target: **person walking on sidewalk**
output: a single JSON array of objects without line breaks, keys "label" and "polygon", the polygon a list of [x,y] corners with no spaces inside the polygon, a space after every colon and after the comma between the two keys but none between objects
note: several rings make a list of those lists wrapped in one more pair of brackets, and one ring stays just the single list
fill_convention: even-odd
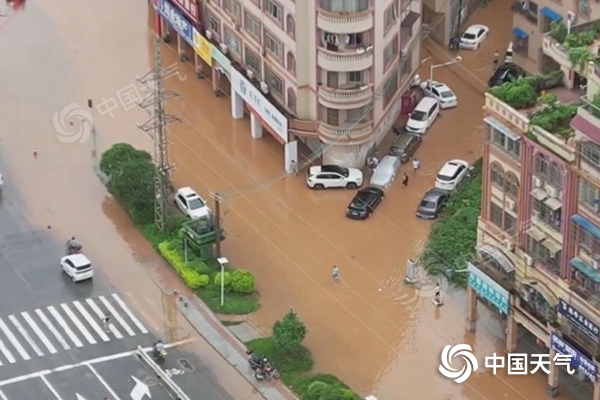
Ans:
[{"label": "person walking on sidewalk", "polygon": [[413,172],[416,173],[420,168],[420,163],[415,157],[412,162],[412,164]]},{"label": "person walking on sidewalk", "polygon": [[494,54],[493,63],[493,70],[495,71],[498,67],[500,55],[498,50],[496,50]]},{"label": "person walking on sidewalk", "polygon": [[405,188],[406,187],[408,186],[409,178],[408,174],[405,171],[402,179],[402,184]]}]

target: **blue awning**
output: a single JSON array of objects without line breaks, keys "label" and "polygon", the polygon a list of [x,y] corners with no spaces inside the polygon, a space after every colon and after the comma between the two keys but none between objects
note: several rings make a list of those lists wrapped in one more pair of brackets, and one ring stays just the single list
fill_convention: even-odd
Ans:
[{"label": "blue awning", "polygon": [[553,21],[558,22],[562,20],[563,18],[560,14],[548,7],[543,7],[540,11],[540,13],[549,19]]},{"label": "blue awning", "polygon": [[600,283],[600,272],[589,266],[582,261],[578,258],[574,258],[569,261],[571,266],[579,271],[597,283]]},{"label": "blue awning", "polygon": [[600,228],[598,227],[592,222],[580,215],[576,214],[571,217],[572,221],[579,226],[597,238],[600,239]]},{"label": "blue awning", "polygon": [[514,36],[519,39],[525,39],[529,36],[527,32],[517,27],[516,27],[512,29],[513,36]]}]

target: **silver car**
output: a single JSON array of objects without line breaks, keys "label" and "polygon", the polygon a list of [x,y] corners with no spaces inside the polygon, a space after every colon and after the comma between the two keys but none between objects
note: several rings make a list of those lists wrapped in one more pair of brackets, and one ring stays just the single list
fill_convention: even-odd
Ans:
[{"label": "silver car", "polygon": [[375,169],[372,176],[370,181],[370,185],[379,187],[383,188],[387,188],[391,186],[394,181],[401,164],[401,161],[399,157],[387,155],[383,157],[379,164]]}]

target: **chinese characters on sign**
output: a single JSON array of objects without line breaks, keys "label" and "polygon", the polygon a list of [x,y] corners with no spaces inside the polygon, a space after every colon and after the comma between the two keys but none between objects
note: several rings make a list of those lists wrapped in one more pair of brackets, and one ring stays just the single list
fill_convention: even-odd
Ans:
[{"label": "chinese characters on sign", "polygon": [[508,314],[509,306],[509,293],[480,270],[469,262],[468,267],[469,277],[468,279],[469,285],[477,294],[490,302],[503,314]]},{"label": "chinese characters on sign", "polygon": [[600,335],[600,328],[595,323],[591,322],[588,318],[573,307],[568,303],[562,299],[560,299],[557,308],[559,313],[584,332],[593,339],[597,339]]},{"label": "chinese characters on sign", "polygon": [[212,49],[213,47],[211,43],[194,29],[193,36],[194,43],[193,47],[195,51],[200,57],[204,61],[210,66],[212,67]]},{"label": "chinese characters on sign", "polygon": [[506,368],[508,375],[521,375],[534,374],[539,371],[550,374],[551,363],[557,366],[562,366],[566,367],[569,374],[575,373],[575,369],[572,368],[572,355],[556,354],[552,361],[548,354],[534,354],[530,355],[525,353],[509,353],[506,359],[504,357],[495,353],[491,356],[485,357],[485,367],[491,369],[494,375],[501,369]]},{"label": "chinese characters on sign", "polygon": [[554,334],[551,334],[551,348],[558,353],[570,356],[570,363],[576,370],[589,378],[594,382],[596,381],[598,373],[598,369],[597,365],[566,342],[561,338]]},{"label": "chinese characters on sign", "polygon": [[160,15],[168,21],[170,26],[172,26],[177,32],[190,46],[194,47],[194,28],[173,6],[169,4],[167,0],[159,0],[159,11]]},{"label": "chinese characters on sign", "polygon": [[195,0],[172,0],[173,4],[191,20],[196,24],[198,24],[200,20],[199,16],[199,12],[198,5]]}]

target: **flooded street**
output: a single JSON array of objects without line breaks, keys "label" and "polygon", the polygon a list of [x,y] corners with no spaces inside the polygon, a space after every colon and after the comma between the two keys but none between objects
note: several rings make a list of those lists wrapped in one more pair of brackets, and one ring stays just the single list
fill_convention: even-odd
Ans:
[{"label": "flooded street", "polygon": [[[381,400],[409,399],[460,400],[540,399],[546,396],[546,376],[494,376],[486,369],[460,386],[437,373],[441,349],[448,344],[471,343],[482,365],[484,356],[504,351],[504,332],[483,307],[476,336],[465,332],[466,305],[462,293],[446,297],[441,309],[403,283],[406,259],[419,257],[432,223],[415,219],[415,210],[424,191],[430,188],[442,163],[456,157],[473,162],[481,155],[483,92],[490,74],[494,50],[504,51],[510,39],[510,4],[497,0],[471,17],[469,23],[486,23],[492,34],[478,52],[461,51],[462,63],[435,70],[434,79],[448,84],[459,98],[459,108],[444,111],[429,131],[416,155],[423,166],[404,189],[398,181],[387,193],[385,200],[369,220],[358,222],[345,219],[345,209],[354,192],[348,191],[319,192],[307,190],[302,172],[295,176],[282,175],[283,148],[271,136],[252,140],[248,119],[232,121],[229,97],[214,98],[210,81],[196,79],[192,67],[180,64],[180,73],[188,80],[168,79],[167,88],[182,94],[182,100],[169,100],[169,111],[183,121],[170,126],[171,162],[175,165],[174,186],[191,186],[208,199],[209,191],[218,191],[224,198],[222,213],[227,236],[222,251],[235,267],[254,271],[263,308],[248,319],[266,335],[273,323],[292,305],[310,329],[306,345],[312,350],[319,370],[336,374],[362,395],[374,394]],[[93,170],[93,142],[61,144],[52,125],[52,115],[73,102],[85,107],[89,98],[99,105],[152,68],[154,42],[145,1],[64,0],[60,2],[34,2],[0,29],[2,89],[0,93],[0,167],[7,182],[19,190],[21,211],[35,226],[51,226],[59,238],[77,234],[110,282],[133,297],[155,329],[162,329],[162,316],[155,311],[160,305],[161,293],[151,278],[164,266],[111,202]],[[99,153],[115,142],[126,142],[151,151],[151,139],[134,125],[145,121],[148,115],[137,107],[126,112],[121,106],[111,115],[95,115]],[[448,61],[451,56],[434,44],[427,42],[421,56],[425,61],[419,74],[427,79],[430,65]],[[164,45],[163,65],[177,63],[176,51]],[[332,265],[340,266],[342,284],[334,284],[330,278]],[[165,287],[174,287],[169,273],[160,282]],[[36,161],[31,153],[35,147],[40,152]],[[560,399],[572,398],[562,393]]]}]

